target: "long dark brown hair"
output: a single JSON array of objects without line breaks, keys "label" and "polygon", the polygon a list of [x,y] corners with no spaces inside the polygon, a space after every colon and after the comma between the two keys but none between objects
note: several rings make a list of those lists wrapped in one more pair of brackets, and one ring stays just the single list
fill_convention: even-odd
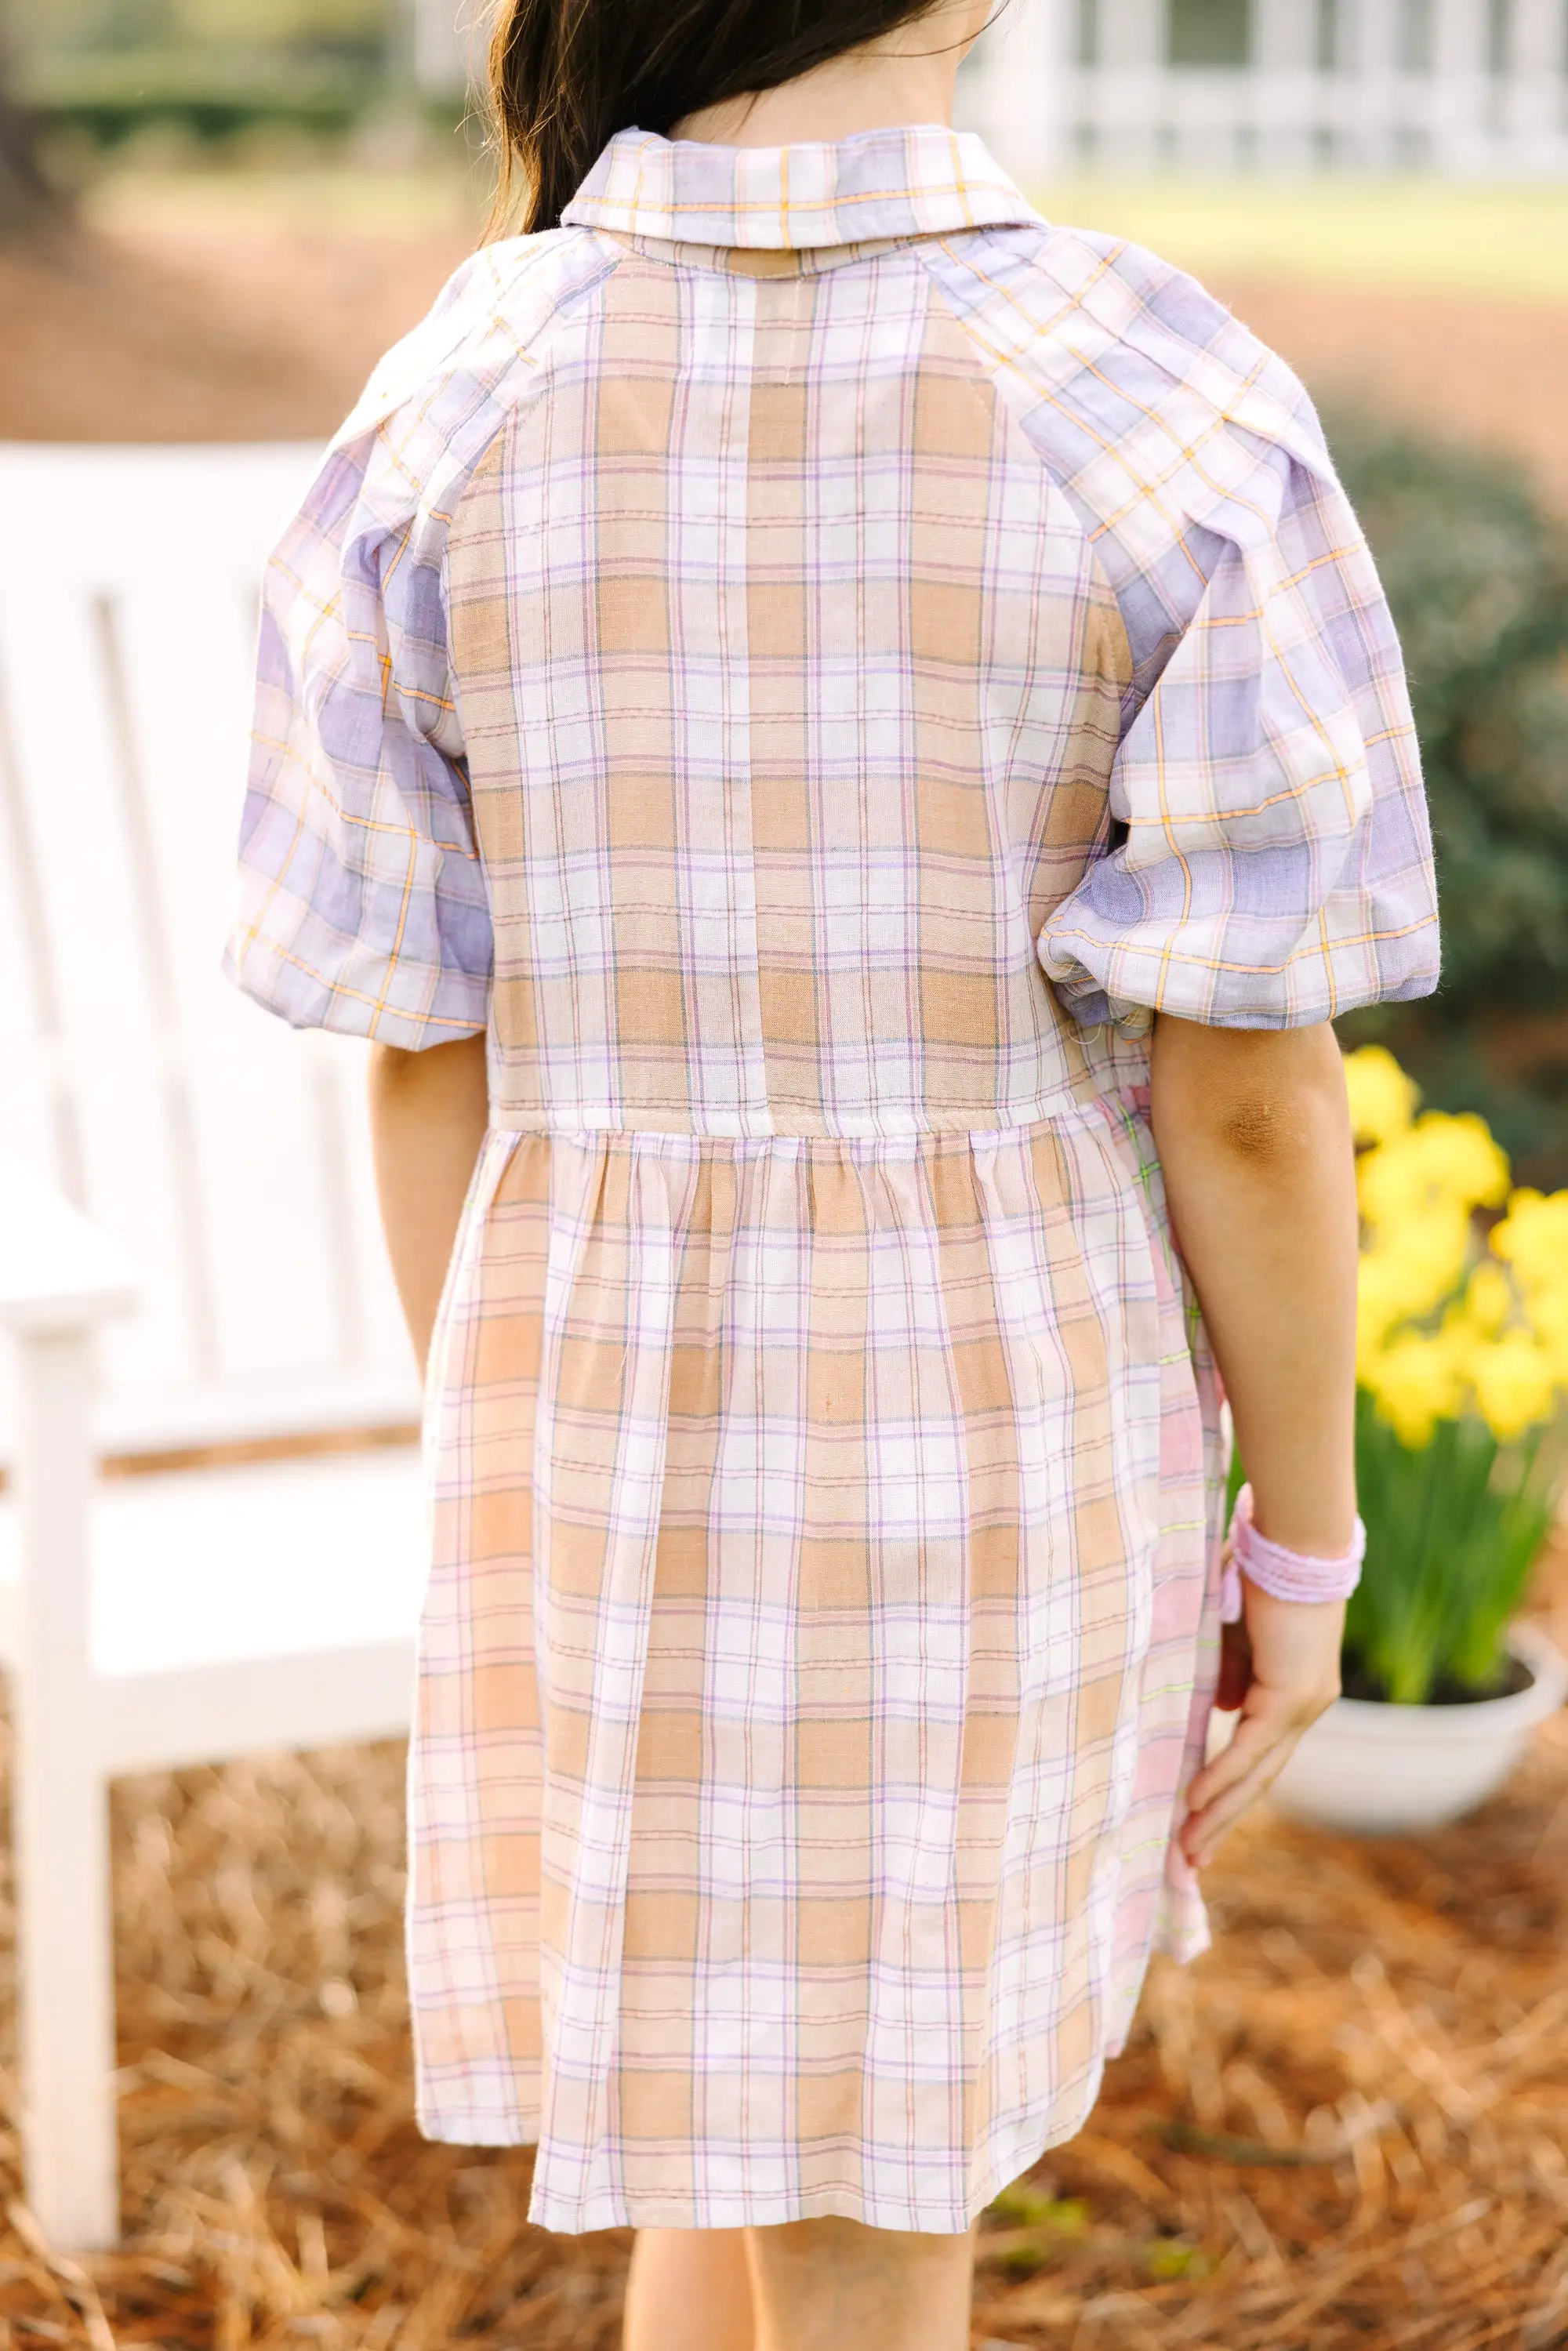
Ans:
[{"label": "long dark brown hair", "polygon": [[497,220],[508,214],[514,177],[520,171],[528,193],[523,225],[528,232],[553,227],[588,170],[614,132],[632,126],[664,134],[684,116],[717,103],[777,87],[927,12],[936,0],[503,0],[490,51],[489,79],[501,175]]}]

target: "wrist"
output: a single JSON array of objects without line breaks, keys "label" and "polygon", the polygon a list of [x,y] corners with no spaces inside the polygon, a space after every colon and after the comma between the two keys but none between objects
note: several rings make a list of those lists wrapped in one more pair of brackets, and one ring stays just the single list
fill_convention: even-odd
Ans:
[{"label": "wrist", "polygon": [[1270,1599],[1291,1604],[1335,1604],[1343,1605],[1358,1585],[1365,1547],[1365,1530],[1358,1517],[1351,1542],[1339,1553],[1307,1553],[1270,1541],[1260,1532],[1253,1520],[1251,1489],[1244,1485],[1239,1496],[1231,1524],[1222,1594],[1222,1614],[1226,1622],[1236,1622],[1242,1614],[1241,1577]]}]

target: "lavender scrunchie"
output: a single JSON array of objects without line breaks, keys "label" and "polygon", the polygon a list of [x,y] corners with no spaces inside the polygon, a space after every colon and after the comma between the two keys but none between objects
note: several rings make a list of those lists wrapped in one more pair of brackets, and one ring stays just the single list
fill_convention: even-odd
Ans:
[{"label": "lavender scrunchie", "polygon": [[1366,1546],[1366,1531],[1358,1516],[1350,1551],[1339,1559],[1325,1559],[1298,1553],[1261,1537],[1253,1524],[1251,1487],[1244,1484],[1238,1496],[1230,1529],[1230,1552],[1223,1574],[1221,1613],[1223,1623],[1239,1623],[1243,1616],[1242,1574],[1271,1596],[1286,1602],[1321,1604],[1346,1600],[1358,1586]]}]

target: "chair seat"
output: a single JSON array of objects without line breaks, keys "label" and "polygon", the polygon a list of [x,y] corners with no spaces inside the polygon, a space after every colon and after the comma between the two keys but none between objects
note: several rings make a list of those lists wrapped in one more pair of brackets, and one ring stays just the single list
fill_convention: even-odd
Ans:
[{"label": "chair seat", "polygon": [[[121,1478],[100,1487],[94,1505],[89,1659],[97,1700],[94,1726],[105,1770],[117,1771],[208,1760],[260,1748],[319,1744],[406,1729],[412,1700],[413,1648],[427,1569],[427,1513],[417,1448],[409,1447],[281,1463]],[[19,1530],[15,1507],[0,1505],[0,1656],[16,1664],[21,1640]]]}]

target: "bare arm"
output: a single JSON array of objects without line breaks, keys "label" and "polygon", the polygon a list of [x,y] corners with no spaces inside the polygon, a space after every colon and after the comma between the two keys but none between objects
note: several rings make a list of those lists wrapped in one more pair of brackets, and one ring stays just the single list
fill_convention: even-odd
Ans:
[{"label": "bare arm", "polygon": [[[1357,1226],[1353,1146],[1339,1048],[1327,1025],[1286,1031],[1220,1030],[1163,1016],[1156,1022],[1153,1057],[1153,1120],[1178,1242],[1201,1302],[1230,1403],[1260,1533],[1300,1552],[1335,1557],[1348,1550],[1354,1526],[1354,1426]],[[1338,1693],[1343,1605],[1281,1604],[1246,1583],[1246,1627],[1228,1635],[1221,1702],[1242,1707],[1235,1742],[1192,1782],[1181,1840],[1189,1859],[1202,1866],[1228,1829],[1268,1787],[1302,1733]]]},{"label": "bare arm", "polygon": [[373,1048],[370,1084],[373,1155],[382,1221],[399,1294],[421,1368],[427,1360],[434,1320],[465,1200],[487,1121],[485,1038],[476,1034],[416,1053],[382,1045]]}]

